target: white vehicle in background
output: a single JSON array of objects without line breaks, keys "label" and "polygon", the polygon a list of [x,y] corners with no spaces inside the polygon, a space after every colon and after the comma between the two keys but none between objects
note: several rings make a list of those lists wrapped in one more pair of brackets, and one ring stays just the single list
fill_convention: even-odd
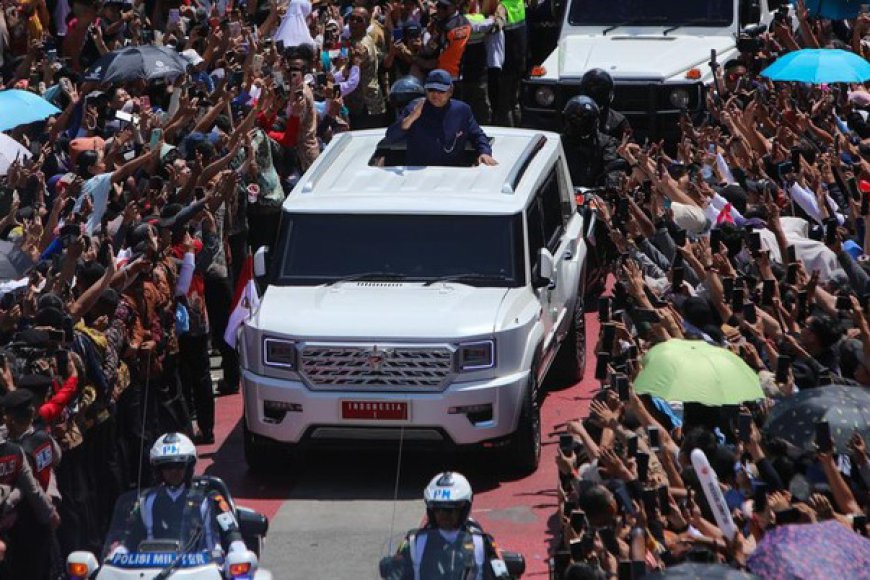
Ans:
[{"label": "white vehicle in background", "polygon": [[770,25],[777,9],[789,3],[778,0],[564,0],[556,11],[564,11],[558,46],[523,84],[521,99],[524,126],[558,131],[561,124],[561,111],[569,99],[579,93],[580,79],[588,71],[597,67],[607,71],[615,81],[615,93],[612,108],[626,115],[636,134],[654,139],[678,136],[677,118],[683,109],[692,114],[705,109],[704,87],[713,81],[710,64],[712,49],[720,64],[738,55],[737,39],[742,31],[751,30],[756,35],[764,30],[756,25]]},{"label": "white vehicle in background", "polygon": [[245,413],[244,436],[246,460],[252,469],[272,469],[279,451],[335,442],[362,444],[402,440],[407,444],[502,448],[512,468],[529,471],[537,466],[540,454],[539,387],[551,366],[557,366],[565,381],[578,381],[585,365],[585,335],[581,283],[586,254],[583,212],[578,211],[559,135],[515,129],[487,128],[498,167],[472,166],[478,155],[470,150],[467,167],[405,167],[403,147],[378,149],[384,131],[362,131],[339,134],[303,177],[284,203],[278,236],[273,246],[255,252],[255,273],[267,287],[257,310],[240,330],[239,345]]}]

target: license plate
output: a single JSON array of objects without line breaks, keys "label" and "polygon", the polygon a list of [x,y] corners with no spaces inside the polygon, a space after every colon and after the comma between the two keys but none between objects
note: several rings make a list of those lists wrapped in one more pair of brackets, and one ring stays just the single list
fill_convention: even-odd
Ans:
[{"label": "license plate", "polygon": [[342,401],[342,419],[369,420],[408,420],[408,402],[381,401]]}]

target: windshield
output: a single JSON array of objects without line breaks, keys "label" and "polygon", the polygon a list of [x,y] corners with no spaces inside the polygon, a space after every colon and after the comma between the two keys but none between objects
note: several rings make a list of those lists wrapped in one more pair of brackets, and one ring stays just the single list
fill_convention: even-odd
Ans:
[{"label": "windshield", "polygon": [[283,214],[279,238],[280,242],[272,269],[272,283],[282,285],[314,285],[339,282],[343,279],[427,282],[449,276],[468,275],[460,281],[472,285],[516,287],[524,284],[522,216],[384,215],[357,214],[353,215]]},{"label": "windshield", "polygon": [[[140,506],[148,503],[145,499],[149,490],[142,490],[143,501],[140,502],[135,489],[121,496],[116,502],[112,520],[103,549],[102,559],[115,566],[126,568],[162,568],[171,564],[179,553],[185,553],[179,567],[189,567],[205,565],[212,560],[212,549],[220,545],[220,535],[212,517],[206,517],[207,526],[202,526],[203,517],[199,506],[184,508],[170,534],[161,534],[159,530],[153,530],[150,540],[141,513]],[[115,550],[119,546],[123,546],[124,550]]]},{"label": "windshield", "polygon": [[627,25],[638,26],[729,26],[733,20],[733,0],[614,0],[606,2],[599,0],[572,0],[569,15],[569,24],[576,26],[588,26],[592,25],[611,26]]}]

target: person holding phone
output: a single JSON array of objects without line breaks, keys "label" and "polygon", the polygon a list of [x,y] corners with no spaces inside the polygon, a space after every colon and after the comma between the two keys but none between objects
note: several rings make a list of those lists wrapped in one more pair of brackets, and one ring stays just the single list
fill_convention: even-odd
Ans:
[{"label": "person holding phone", "polygon": [[373,39],[367,32],[371,19],[369,11],[362,7],[355,7],[347,19],[350,32],[350,45],[351,59],[359,66],[360,80],[356,90],[345,95],[345,103],[349,111],[351,129],[357,130],[382,127],[386,125],[386,111],[385,102],[378,78],[379,63],[378,50]]}]

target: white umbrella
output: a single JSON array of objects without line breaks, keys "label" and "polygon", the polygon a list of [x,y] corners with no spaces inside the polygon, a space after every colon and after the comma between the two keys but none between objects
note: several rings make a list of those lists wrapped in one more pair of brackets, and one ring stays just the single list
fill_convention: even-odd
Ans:
[{"label": "white umbrella", "polygon": [[21,161],[31,158],[31,154],[29,150],[6,134],[0,133],[0,176],[4,176],[8,173],[9,166],[17,159]]}]

